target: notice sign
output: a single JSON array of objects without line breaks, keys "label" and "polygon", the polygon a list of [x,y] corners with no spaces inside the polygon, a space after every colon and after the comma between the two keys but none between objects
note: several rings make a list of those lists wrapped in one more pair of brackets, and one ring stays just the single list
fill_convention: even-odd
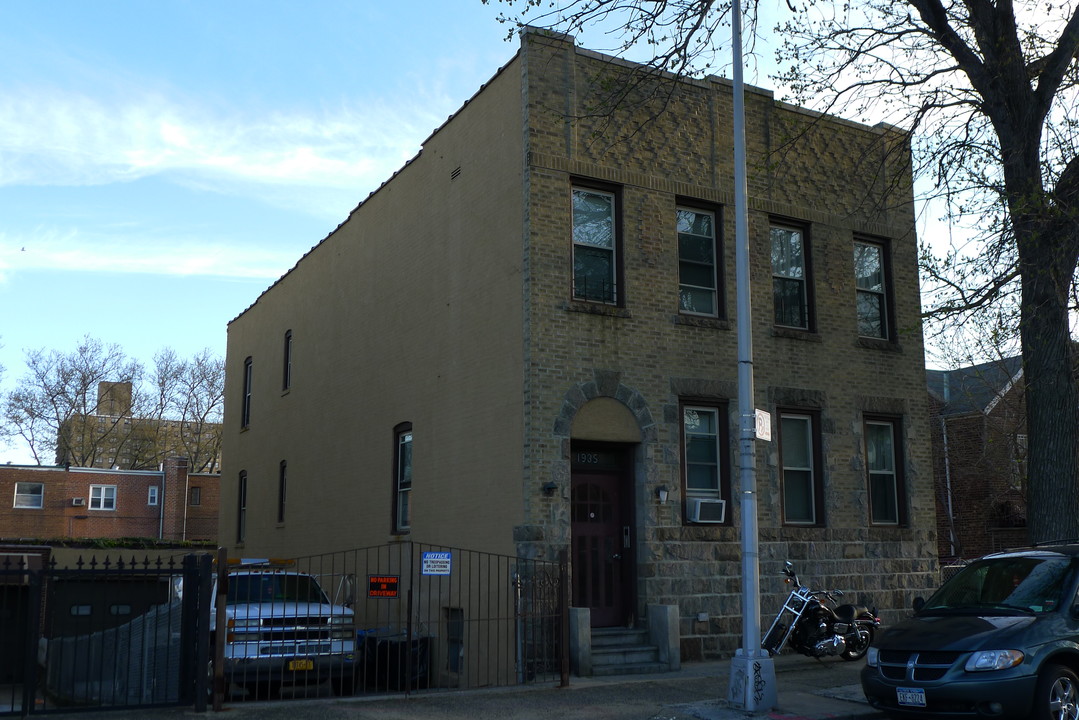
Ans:
[{"label": "notice sign", "polygon": [[369,575],[369,590],[368,594],[369,598],[399,598],[399,576]]},{"label": "notice sign", "polygon": [[422,575],[451,575],[452,556],[452,552],[424,552],[422,555]]}]

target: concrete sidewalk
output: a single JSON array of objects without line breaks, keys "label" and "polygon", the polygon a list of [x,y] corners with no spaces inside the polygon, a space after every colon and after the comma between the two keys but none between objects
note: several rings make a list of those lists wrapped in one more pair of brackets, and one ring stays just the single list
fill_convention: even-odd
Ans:
[{"label": "concrete sidewalk", "polygon": [[[814,660],[800,656],[782,656],[775,659],[778,707],[768,712],[748,713],[729,707],[726,698],[730,664],[726,661],[685,664],[679,673],[601,678],[571,678],[570,688],[558,688],[554,684],[472,691],[421,691],[409,695],[344,698],[328,697],[247,703],[230,700],[221,714],[196,714],[189,708],[139,709],[76,715],[85,720],[173,720],[197,718],[256,718],[263,720],[547,720],[554,717],[594,720],[720,720],[756,718],[775,720],[848,720],[884,718],[864,701],[857,676],[864,662],[846,662],[839,659]],[[74,718],[75,714],[49,714],[56,718]]]}]

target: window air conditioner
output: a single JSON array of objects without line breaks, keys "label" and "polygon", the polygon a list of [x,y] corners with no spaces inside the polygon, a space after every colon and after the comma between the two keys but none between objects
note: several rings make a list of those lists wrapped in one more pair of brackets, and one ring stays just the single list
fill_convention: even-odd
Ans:
[{"label": "window air conditioner", "polygon": [[86,501],[85,498],[80,497],[76,497],[71,499],[71,505],[76,507],[85,506]]},{"label": "window air conditioner", "polygon": [[716,523],[723,523],[725,519],[725,500],[719,499],[688,498],[688,519],[690,522],[703,524]]}]

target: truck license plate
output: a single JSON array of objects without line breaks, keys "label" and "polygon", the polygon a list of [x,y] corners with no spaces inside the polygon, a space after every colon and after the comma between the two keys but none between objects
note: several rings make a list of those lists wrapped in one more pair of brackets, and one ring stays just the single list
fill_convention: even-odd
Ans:
[{"label": "truck license plate", "polygon": [[926,702],[924,689],[918,688],[897,688],[897,698],[899,706],[926,707]]},{"label": "truck license plate", "polygon": [[288,671],[306,671],[313,670],[314,664],[312,659],[298,659],[296,660],[292,660],[288,662]]}]

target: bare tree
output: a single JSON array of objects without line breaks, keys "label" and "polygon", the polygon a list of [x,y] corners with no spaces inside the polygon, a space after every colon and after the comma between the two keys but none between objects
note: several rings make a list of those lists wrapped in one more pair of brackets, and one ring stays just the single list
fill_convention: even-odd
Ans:
[{"label": "bare tree", "polygon": [[223,359],[213,356],[207,349],[182,365],[178,380],[179,386],[177,416],[179,420],[179,446],[190,460],[191,472],[216,472],[220,471],[221,425],[223,412],[225,367]]},{"label": "bare tree", "polygon": [[[776,76],[795,102],[822,111],[848,114],[867,121],[886,119],[912,133],[918,175],[931,181],[934,192],[946,205],[947,220],[966,234],[965,241],[942,253],[922,250],[932,316],[957,322],[979,320],[987,308],[1018,330],[1027,399],[1029,521],[1032,540],[1079,536],[1079,388],[1073,369],[1069,311],[1079,259],[1079,131],[1076,97],[1079,5],[1070,1],[1058,3],[975,0],[863,0],[851,3],[816,3],[786,0],[791,16],[776,32],[782,43],[778,56],[786,69]],[[730,1],[678,0],[656,3],[633,0],[500,0],[522,12],[503,21],[545,26],[572,33],[599,29],[616,38],[616,52],[652,52],[647,66],[681,75],[714,71],[717,50],[730,37],[723,26],[730,16]],[[758,2],[749,2],[746,14],[752,21]]]},{"label": "bare tree", "polygon": [[107,346],[87,335],[72,353],[29,351],[26,357],[27,372],[3,402],[3,417],[10,434],[25,440],[38,464],[51,455],[56,457],[63,453],[72,464],[92,466],[101,460],[102,449],[123,432],[122,413],[107,413],[99,406],[98,389],[101,382],[137,383],[142,373],[142,366],[126,357],[118,345]]},{"label": "bare tree", "polygon": [[106,346],[99,340],[86,336],[72,352],[36,350],[26,353],[27,372],[2,400],[0,421],[6,433],[25,442],[38,465],[53,457],[55,462],[90,467],[120,467],[126,469],[155,469],[168,455],[188,456],[194,471],[216,471],[220,453],[220,422],[223,399],[223,362],[206,350],[187,361],[167,347],[156,355],[151,373],[116,345]]}]

